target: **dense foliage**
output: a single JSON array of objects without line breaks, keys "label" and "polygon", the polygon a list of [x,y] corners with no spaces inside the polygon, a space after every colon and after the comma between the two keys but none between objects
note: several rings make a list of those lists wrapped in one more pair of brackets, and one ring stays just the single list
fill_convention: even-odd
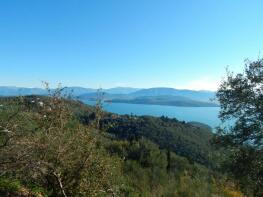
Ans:
[{"label": "dense foliage", "polygon": [[118,169],[114,162],[113,158],[108,158],[106,154],[97,146],[96,142],[91,135],[92,128],[85,127],[78,123],[62,98],[55,96],[45,100],[35,97],[18,98],[13,100],[6,100],[1,108],[1,142],[0,149],[1,159],[0,164],[1,176],[20,180],[25,185],[29,185],[33,183],[48,190],[54,196],[102,196],[114,192],[114,182],[113,169]]},{"label": "dense foliage", "polygon": [[235,74],[228,72],[227,78],[222,83],[218,91],[217,96],[221,106],[220,118],[225,122],[230,121],[231,123],[229,127],[222,127],[218,129],[217,137],[215,139],[216,144],[225,149],[224,154],[225,161],[223,167],[228,173],[238,181],[240,186],[248,195],[257,196],[263,196],[263,59],[258,60],[253,62],[247,61],[244,73]]},{"label": "dense foliage", "polygon": [[166,117],[162,117],[158,118],[149,116],[142,116],[140,117],[132,115],[118,116],[112,115],[103,117],[105,118],[102,121],[101,127],[106,129],[106,131],[115,135],[120,139],[125,140],[137,140],[143,137],[148,139],[157,144],[160,148],[165,149],[172,151],[181,156],[187,157],[189,161],[197,162],[208,166],[210,163],[209,157],[209,153],[211,149],[210,142],[209,142],[212,136],[211,128],[207,127],[203,127],[200,125],[196,126],[190,123],[181,122],[175,119],[170,119]]}]

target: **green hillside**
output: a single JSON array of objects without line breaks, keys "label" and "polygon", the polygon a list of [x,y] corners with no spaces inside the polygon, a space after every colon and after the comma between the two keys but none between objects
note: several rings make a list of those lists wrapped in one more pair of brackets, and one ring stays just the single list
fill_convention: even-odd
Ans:
[{"label": "green hillside", "polygon": [[225,180],[223,175],[216,169],[216,161],[212,159],[213,152],[209,142],[213,134],[207,126],[182,122],[164,117],[157,118],[148,116],[122,116],[104,112],[99,106],[89,107],[78,101],[61,99],[59,93],[49,97],[39,97],[35,96],[4,98],[0,98],[0,159],[0,196],[150,196],[201,196],[230,196],[234,193],[243,196],[237,190],[233,181]]}]

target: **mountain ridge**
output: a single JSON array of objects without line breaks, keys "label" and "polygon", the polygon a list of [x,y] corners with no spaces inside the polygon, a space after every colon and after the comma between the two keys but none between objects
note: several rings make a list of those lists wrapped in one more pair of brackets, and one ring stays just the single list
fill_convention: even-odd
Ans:
[{"label": "mountain ridge", "polygon": [[[97,100],[99,92],[102,96],[104,101],[112,102],[117,103],[128,103],[141,104],[160,105],[177,106],[200,107],[213,107],[217,106],[217,102],[212,102],[212,100],[215,96],[215,92],[206,90],[193,90],[169,88],[164,87],[150,88],[138,89],[140,88],[122,87],[118,87],[106,89],[101,89],[97,90],[92,88],[86,88],[74,86],[72,87],[66,87],[63,91],[63,95],[70,95],[80,100]],[[11,86],[0,86],[0,96],[16,96],[39,95],[47,95],[48,91],[44,89],[40,88],[27,88]],[[52,88],[51,91],[55,91]]]}]

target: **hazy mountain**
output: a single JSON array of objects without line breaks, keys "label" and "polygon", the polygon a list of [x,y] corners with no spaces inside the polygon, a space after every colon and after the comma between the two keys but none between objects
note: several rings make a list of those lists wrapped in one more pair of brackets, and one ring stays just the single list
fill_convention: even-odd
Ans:
[{"label": "hazy mountain", "polygon": [[89,93],[93,93],[97,91],[98,90],[90,88],[76,87],[66,87],[64,91],[64,93],[68,94],[72,94],[74,96],[78,96],[80,95]]},{"label": "hazy mountain", "polygon": [[137,88],[125,87],[115,87],[117,88],[103,89],[104,92],[112,94],[130,94],[135,92],[141,89]]},{"label": "hazy mountain", "polygon": [[134,92],[133,95],[137,97],[140,96],[161,96],[165,95],[178,96],[186,97],[195,100],[201,101],[205,101],[207,102],[211,100],[209,99],[214,99],[215,97],[215,92],[211,91],[207,91],[203,90],[199,91],[191,90],[185,90],[170,88],[166,88],[160,87],[162,88],[154,88],[144,89]]},{"label": "hazy mountain", "polygon": [[[103,95],[104,100],[115,102],[129,103],[152,104],[162,105],[183,106],[217,106],[209,100],[215,97],[215,92],[207,91],[182,90],[170,88],[156,88],[142,89],[132,88],[119,87],[115,88],[107,89],[102,89]],[[31,88],[9,87],[5,87],[1,86],[0,89],[0,96],[7,96],[42,95],[46,95],[47,91],[43,89],[39,88]],[[68,87],[63,90],[63,94],[69,94],[82,100],[88,99],[89,100],[97,100],[97,89],[78,87]]]},{"label": "hazy mountain", "polygon": [[[41,88],[28,88],[9,86],[0,86],[0,96],[9,96],[28,95],[42,95],[47,94],[47,91]],[[74,96],[78,96],[91,93],[95,93],[99,90],[97,89],[90,88],[76,87],[67,87],[64,89],[64,93],[70,93]],[[141,89],[136,88],[124,87],[123,87],[115,87],[117,88],[103,89],[102,90],[103,92],[111,94],[128,94],[133,93]]]},{"label": "hazy mountain", "polygon": [[196,107],[214,107],[218,106],[217,104],[209,102],[193,100],[186,97],[178,96],[163,95],[161,96],[148,96],[138,97],[131,99],[120,99],[122,98],[116,99],[112,99],[111,102],[116,103],[124,103],[141,104],[158,105],[177,106]]},{"label": "hazy mountain", "polygon": [[16,96],[33,95],[45,95],[47,93],[44,89],[38,88],[25,88],[4,86],[0,86],[0,96]]},{"label": "hazy mountain", "polygon": [[[103,100],[107,100],[107,101],[115,99],[122,99],[126,100],[127,99],[131,99],[136,98],[133,95],[129,94],[111,94],[103,91],[102,94]],[[89,93],[83,94],[77,97],[78,98],[81,100],[96,100],[98,97],[98,92],[93,92]]]}]

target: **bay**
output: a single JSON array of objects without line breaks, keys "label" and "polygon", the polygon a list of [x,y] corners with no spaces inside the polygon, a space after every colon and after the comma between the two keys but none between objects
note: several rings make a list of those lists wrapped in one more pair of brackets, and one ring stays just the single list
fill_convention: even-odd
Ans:
[{"label": "bay", "polygon": [[[143,115],[149,115],[158,117],[161,116],[166,116],[170,118],[175,118],[181,121],[191,122],[193,121],[203,123],[208,125],[214,128],[220,124],[220,121],[218,117],[219,112],[220,108],[218,107],[182,107],[172,106],[152,105],[138,104],[116,103],[104,103],[103,107],[106,111],[119,114],[122,115],[126,114]],[[94,105],[95,101],[83,100],[83,102],[90,105]]]}]

